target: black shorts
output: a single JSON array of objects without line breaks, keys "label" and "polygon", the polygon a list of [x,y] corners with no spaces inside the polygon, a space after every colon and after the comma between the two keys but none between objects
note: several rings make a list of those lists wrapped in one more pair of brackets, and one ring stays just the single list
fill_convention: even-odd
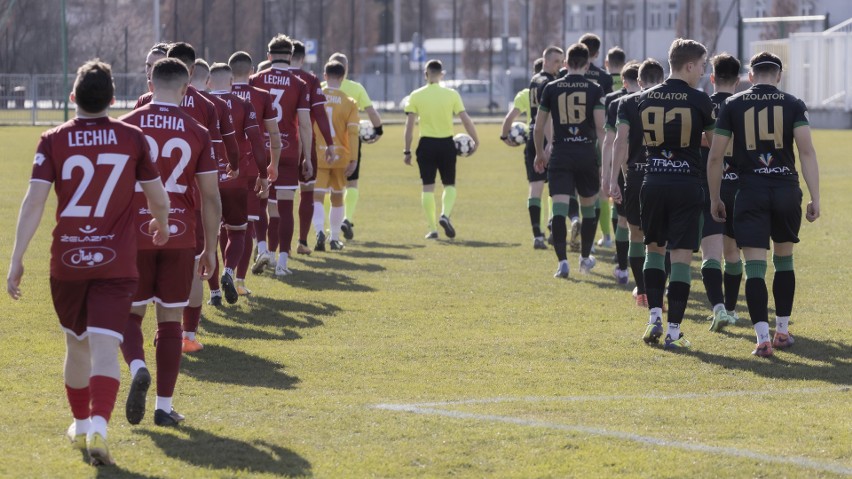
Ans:
[{"label": "black shorts", "polygon": [[738,187],[738,181],[727,181],[723,180],[721,184],[720,195],[721,199],[725,205],[726,213],[726,221],[724,225],[724,235],[735,239],[734,228],[734,208]]},{"label": "black shorts", "polygon": [[536,154],[534,142],[531,137],[527,142],[524,149],[524,154],[526,173],[528,182],[547,181],[547,169],[542,173],[536,172],[534,168],[534,162]]},{"label": "black shorts", "polygon": [[423,186],[424,185],[430,185],[435,183],[437,173],[440,172],[442,185],[455,185],[457,152],[456,153],[455,144],[452,137],[440,138],[422,137],[419,142],[416,152],[417,161]]},{"label": "black shorts", "polygon": [[704,194],[703,216],[702,231],[702,239],[710,236],[723,234],[725,229],[725,224],[715,221],[712,217],[710,209],[710,201],[709,188],[706,184],[703,186]]},{"label": "black shorts", "polygon": [[592,197],[598,194],[600,190],[600,174],[597,162],[594,144],[584,145],[569,145],[559,144],[554,147],[550,160],[547,175],[551,197],[557,195],[574,195],[575,193],[581,197]]},{"label": "black shorts", "polygon": [[770,249],[770,239],[776,243],[799,242],[798,234],[802,218],[802,191],[798,184],[784,183],[777,185],[741,185],[736,197],[734,208],[734,229],[738,246],[743,247]]},{"label": "black shorts", "polygon": [[676,178],[663,180],[646,177],[640,193],[641,215],[641,223],[646,245],[653,244],[667,247],[672,250],[685,249],[697,251],[700,243],[700,221],[704,200],[704,191],[700,183],[690,178]]},{"label": "black shorts", "polygon": [[347,177],[347,181],[355,181],[359,179],[360,168],[361,164],[361,150],[362,142],[359,135],[358,145],[357,162],[356,167],[354,171],[351,175]]},{"label": "black shorts", "polygon": [[635,226],[641,226],[641,213],[640,202],[641,204],[640,194],[645,174],[643,169],[636,169],[633,167],[629,167],[624,190],[622,203],[628,223]]},{"label": "black shorts", "polygon": [[[623,199],[621,203],[614,203],[615,209],[617,216],[622,217],[626,217],[626,211]],[[625,197],[625,180],[623,175],[620,171],[617,182],[622,199]]]}]

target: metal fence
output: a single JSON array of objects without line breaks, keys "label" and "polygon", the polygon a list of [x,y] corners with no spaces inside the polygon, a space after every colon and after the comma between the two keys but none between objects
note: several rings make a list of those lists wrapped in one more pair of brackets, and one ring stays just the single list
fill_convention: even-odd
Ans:
[{"label": "metal fence", "polygon": [[[74,80],[74,75],[69,74],[67,91],[63,84],[63,74],[24,75],[20,74],[0,74],[0,125],[33,125],[56,124],[63,121],[65,105]],[[114,74],[116,104],[112,107],[118,109],[132,109],[139,95],[147,91],[147,83],[144,74]],[[73,104],[68,107],[73,109]]]}]

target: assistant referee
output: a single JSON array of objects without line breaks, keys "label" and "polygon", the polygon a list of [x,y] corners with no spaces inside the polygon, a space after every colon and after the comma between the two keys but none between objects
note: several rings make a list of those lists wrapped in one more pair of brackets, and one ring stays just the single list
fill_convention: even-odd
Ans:
[{"label": "assistant referee", "polygon": [[405,142],[404,161],[407,166],[411,164],[411,145],[413,137],[413,128],[417,116],[420,121],[420,139],[416,150],[417,162],[423,186],[421,199],[429,230],[426,239],[437,239],[436,208],[434,192],[436,175],[440,173],[443,186],[442,211],[439,222],[448,238],[454,238],[456,233],[450,219],[456,196],[455,180],[457,155],[453,138],[454,133],[453,118],[458,115],[467,132],[475,142],[471,154],[475,152],[479,141],[474,124],[465,111],[461,97],[457,91],[439,85],[444,75],[442,64],[437,60],[431,60],[426,64],[425,73],[427,85],[413,91],[404,110],[407,115],[404,136]]}]

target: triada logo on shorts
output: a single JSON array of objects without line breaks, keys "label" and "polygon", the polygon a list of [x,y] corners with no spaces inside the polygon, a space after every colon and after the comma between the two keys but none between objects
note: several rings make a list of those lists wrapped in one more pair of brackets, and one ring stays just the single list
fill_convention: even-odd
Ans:
[{"label": "triada logo on shorts", "polygon": [[764,166],[768,167],[774,160],[774,156],[770,153],[759,154],[759,160]]}]

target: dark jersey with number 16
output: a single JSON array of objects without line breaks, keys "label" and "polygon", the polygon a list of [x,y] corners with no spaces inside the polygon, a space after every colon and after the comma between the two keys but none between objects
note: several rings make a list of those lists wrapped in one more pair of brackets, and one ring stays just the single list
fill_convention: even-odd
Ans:
[{"label": "dark jersey with number 16", "polygon": [[530,131],[534,125],[538,108],[544,87],[555,79],[555,77],[549,73],[543,71],[534,75],[531,80],[529,88],[530,112]]},{"label": "dark jersey with number 16", "polygon": [[770,85],[760,84],[731,97],[721,106],[716,131],[718,135],[733,136],[733,155],[742,185],[772,181],[798,182],[793,145],[795,128],[809,125],[806,105],[801,100]]},{"label": "dark jersey with number 16", "polygon": [[715,123],[713,105],[708,95],[691,87],[683,80],[669,78],[659,85],[644,91],[640,95],[638,107],[642,123],[647,154],[647,170],[646,181],[656,178],[660,179],[677,175],[694,179],[697,183],[704,180],[706,165],[702,159],[700,148],[702,132],[713,129]]},{"label": "dark jersey with number 16", "polygon": [[554,136],[553,141],[554,147],[562,146],[568,144],[594,144],[597,138],[597,131],[594,116],[594,109],[604,109],[602,89],[596,84],[580,75],[569,75],[546,85],[544,89],[539,107],[542,111],[550,113],[553,123]]}]

